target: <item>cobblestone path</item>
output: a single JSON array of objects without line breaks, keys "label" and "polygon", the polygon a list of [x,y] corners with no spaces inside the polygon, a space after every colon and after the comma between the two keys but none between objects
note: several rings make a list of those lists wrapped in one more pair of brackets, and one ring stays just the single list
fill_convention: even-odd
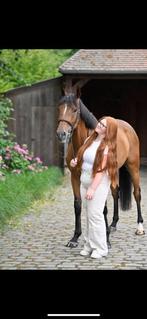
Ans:
[{"label": "cobblestone path", "polygon": [[[147,167],[143,167],[141,171],[142,203],[142,209],[144,221],[144,227],[146,234],[142,236],[135,236],[137,215],[135,201],[133,197],[132,204],[132,210],[124,212],[120,211],[120,217],[116,232],[112,233],[110,237],[112,247],[109,251],[108,257],[104,257],[99,260],[94,260],[89,257],[82,257],[79,253],[83,244],[83,234],[80,238],[78,247],[72,249],[65,246],[67,242],[72,236],[74,228],[73,196],[70,182],[69,173],[65,174],[63,185],[59,187],[55,193],[52,201],[44,205],[39,213],[30,213],[21,219],[20,225],[16,229],[11,226],[7,227],[4,232],[0,234],[0,269],[69,269],[73,270],[86,269],[90,270],[97,269],[110,269],[114,270],[121,269],[147,269],[147,194],[146,190],[147,184]],[[113,203],[111,194],[108,195],[108,205],[109,211],[108,218],[110,224],[112,217],[112,209]],[[83,209],[82,216],[82,225],[83,231],[85,226],[85,215]]]}]

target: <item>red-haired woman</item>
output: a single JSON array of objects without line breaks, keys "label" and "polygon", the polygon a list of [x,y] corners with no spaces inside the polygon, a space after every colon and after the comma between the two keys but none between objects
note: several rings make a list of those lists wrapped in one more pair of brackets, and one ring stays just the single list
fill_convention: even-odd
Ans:
[{"label": "red-haired woman", "polygon": [[70,163],[71,167],[81,170],[81,186],[80,186],[82,202],[84,201],[86,210],[86,218],[87,222],[86,227],[84,249],[79,253],[83,256],[87,256],[91,255],[92,258],[100,258],[107,255],[108,253],[106,234],[106,229],[103,211],[110,187],[110,183],[114,188],[117,184],[117,153],[116,149],[117,127],[117,121],[111,117],[104,117],[99,120],[94,132],[91,135],[79,149],[76,159],[72,159]]}]

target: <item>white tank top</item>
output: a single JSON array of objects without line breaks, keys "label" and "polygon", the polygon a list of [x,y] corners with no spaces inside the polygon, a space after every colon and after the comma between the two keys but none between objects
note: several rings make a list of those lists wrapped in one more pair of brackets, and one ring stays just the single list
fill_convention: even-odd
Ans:
[{"label": "white tank top", "polygon": [[[97,150],[101,143],[101,140],[97,139],[85,150],[85,151],[83,155],[82,171],[85,171],[92,172],[93,165],[95,158],[95,157]],[[104,150],[104,155],[107,155],[108,153],[108,147],[107,144]]]}]

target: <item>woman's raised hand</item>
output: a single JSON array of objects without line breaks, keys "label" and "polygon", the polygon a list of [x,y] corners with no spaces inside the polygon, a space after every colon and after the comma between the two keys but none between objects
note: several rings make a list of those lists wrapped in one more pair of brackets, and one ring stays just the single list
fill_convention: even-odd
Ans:
[{"label": "woman's raised hand", "polygon": [[75,167],[77,164],[77,158],[75,158],[70,161],[70,165],[71,167]]}]

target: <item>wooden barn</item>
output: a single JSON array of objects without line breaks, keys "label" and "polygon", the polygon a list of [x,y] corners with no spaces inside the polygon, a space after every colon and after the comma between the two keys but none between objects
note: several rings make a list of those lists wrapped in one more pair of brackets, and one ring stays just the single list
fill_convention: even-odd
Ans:
[{"label": "wooden barn", "polygon": [[61,96],[61,87],[64,80],[66,86],[72,88],[75,84],[81,86],[81,98],[83,102],[94,115],[98,118],[104,115],[108,115],[128,121],[134,128],[139,136],[141,147],[141,159],[142,163],[147,163],[147,144],[146,140],[147,136],[147,50],[96,50],[79,50],[70,58],[61,65],[59,69],[62,75],[61,77],[41,82],[28,87],[18,88],[7,92],[6,95],[13,100],[15,110],[14,115],[15,121],[10,121],[9,128],[16,133],[17,142],[21,144],[26,143],[30,150],[34,152],[35,156],[40,156],[45,164],[63,166],[63,146],[59,144],[56,136],[57,118],[58,111],[57,107],[59,99]]},{"label": "wooden barn", "polygon": [[34,156],[40,157],[44,164],[49,165],[54,165],[62,167],[64,162],[63,155],[64,150],[62,145],[60,145],[58,141],[56,136],[57,120],[57,105],[59,100],[61,96],[61,85],[62,75],[61,77],[53,79],[40,82],[36,84],[30,86],[17,88],[9,91],[5,94],[8,97],[13,101],[13,106],[14,110],[13,115],[13,120],[10,120],[8,126],[10,131],[15,133],[16,137],[16,141],[20,144],[27,144],[29,151],[33,152]]}]

